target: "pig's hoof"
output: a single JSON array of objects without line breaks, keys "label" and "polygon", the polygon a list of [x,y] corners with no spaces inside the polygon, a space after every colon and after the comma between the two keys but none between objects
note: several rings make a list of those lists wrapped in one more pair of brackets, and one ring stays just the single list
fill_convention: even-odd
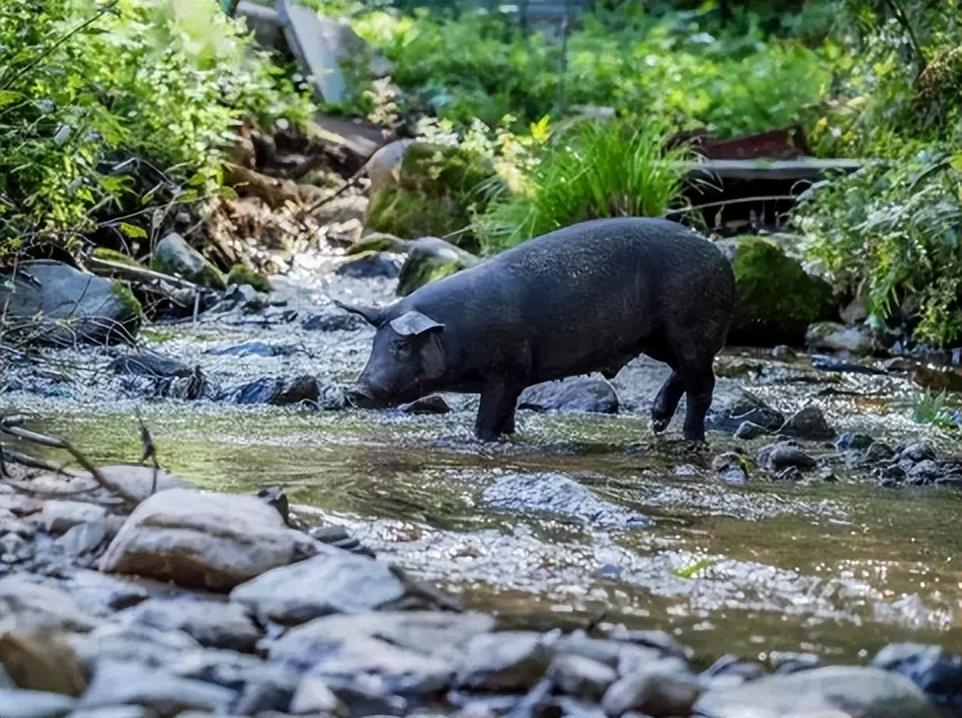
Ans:
[{"label": "pig's hoof", "polygon": [[654,433],[659,434],[664,432],[668,427],[670,423],[670,418],[653,416],[651,425]]}]

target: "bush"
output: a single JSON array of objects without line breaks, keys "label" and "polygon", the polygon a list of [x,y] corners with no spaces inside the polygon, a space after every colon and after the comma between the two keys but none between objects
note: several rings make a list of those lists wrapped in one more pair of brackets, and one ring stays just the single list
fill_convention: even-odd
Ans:
[{"label": "bush", "polygon": [[[241,118],[250,113],[265,124],[283,115],[296,123],[308,118],[309,105],[281,78],[267,56],[254,50],[243,23],[226,17],[215,2],[178,2],[174,0],[63,1],[26,0],[3,6],[0,23],[0,256],[33,241],[48,241],[72,251],[97,224],[114,226],[129,236],[143,236],[163,218],[153,210],[198,199],[218,189],[223,152]],[[123,223],[108,221],[117,213],[134,215]]]},{"label": "bush", "polygon": [[394,63],[393,79],[407,94],[404,110],[422,109],[464,125],[477,118],[492,126],[510,113],[517,121],[516,130],[548,114],[558,117],[573,105],[602,105],[617,108],[622,114],[666,117],[683,126],[711,124],[720,137],[788,125],[800,119],[806,106],[818,102],[829,83],[828,48],[811,50],[797,40],[772,38],[761,29],[756,15],[743,12],[742,21],[731,26],[719,26],[710,8],[697,12],[645,13],[628,3],[615,12],[584,15],[569,37],[566,61],[562,60],[562,44],[550,42],[539,33],[525,36],[517,26],[490,14],[441,15],[418,12],[412,15],[382,11],[354,14],[352,21],[356,29]]},{"label": "bush", "polygon": [[488,253],[500,250],[528,239],[577,222],[595,218],[626,216],[661,216],[679,196],[688,170],[681,163],[691,157],[686,149],[667,147],[667,126],[658,122],[644,122],[638,127],[628,122],[595,123],[584,121],[576,124],[560,138],[545,146],[542,157],[531,173],[527,190],[497,202],[477,221],[476,231]]},{"label": "bush", "polygon": [[959,256],[962,243],[962,156],[925,152],[891,166],[871,166],[849,177],[841,178],[814,190],[809,198],[796,210],[795,220],[806,235],[806,255],[822,264],[839,288],[853,295],[864,292],[870,317],[878,326],[897,321],[906,325],[916,340],[945,345],[962,338],[962,263]]}]

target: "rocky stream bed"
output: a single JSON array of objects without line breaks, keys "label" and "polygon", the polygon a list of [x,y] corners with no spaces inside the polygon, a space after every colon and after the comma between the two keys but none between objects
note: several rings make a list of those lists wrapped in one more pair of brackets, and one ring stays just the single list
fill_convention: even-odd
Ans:
[{"label": "rocky stream bed", "polygon": [[[907,400],[918,392],[910,365],[733,348],[721,355],[708,449],[686,446],[674,426],[661,438],[651,434],[646,413],[667,369],[648,359],[633,361],[610,384],[595,376],[540,387],[523,396],[518,436],[489,446],[470,437],[476,397],[448,395],[388,413],[346,408],[343,393],[366,359],[372,331],[332,305],[331,298],[382,303],[393,299],[398,258],[383,253],[345,271],[340,256],[307,256],[266,295],[238,289],[197,318],[148,326],[135,347],[50,349],[3,367],[2,415],[22,415],[24,428],[64,437],[101,467],[99,477],[72,467],[61,473],[8,465],[0,495],[0,718],[244,715],[679,716],[729,717],[962,715],[962,464],[956,437],[912,419]],[[135,464],[142,451],[138,415],[148,427],[163,471]],[[36,446],[4,439],[5,448],[37,454]],[[64,461],[62,452],[44,450],[45,461]]]}]

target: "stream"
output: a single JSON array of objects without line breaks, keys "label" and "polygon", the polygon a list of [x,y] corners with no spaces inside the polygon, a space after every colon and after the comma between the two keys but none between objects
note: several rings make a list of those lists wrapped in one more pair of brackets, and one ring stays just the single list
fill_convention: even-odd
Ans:
[{"label": "stream", "polygon": [[[952,651],[962,649],[962,491],[947,487],[881,487],[868,469],[848,461],[830,442],[801,442],[820,466],[801,481],[778,481],[752,465],[745,485],[726,484],[712,468],[713,457],[738,448],[751,459],[772,437],[744,441],[712,431],[708,451],[694,452],[681,441],[677,419],[664,437],[652,436],[646,413],[666,368],[648,359],[635,360],[613,381],[623,407],[618,415],[519,412],[518,436],[491,446],[471,438],[476,396],[446,396],[453,410],[445,416],[234,405],[219,402],[142,399],[123,391],[121,379],[103,371],[111,351],[50,351],[46,367],[26,374],[49,389],[41,394],[27,389],[2,394],[7,410],[25,413],[32,427],[66,437],[99,462],[135,462],[142,451],[134,412],[139,411],[153,436],[162,466],[204,488],[250,493],[264,486],[282,486],[304,519],[342,524],[378,555],[457,594],[465,606],[495,613],[505,626],[541,628],[585,626],[600,619],[669,630],[704,657],[730,653],[762,659],[811,652],[838,662],[860,662],[889,642],[937,642]],[[202,368],[207,377],[229,384],[265,376],[318,375],[341,386],[349,383],[366,360],[372,331],[364,327],[305,332],[300,321],[319,310],[334,314],[329,297],[384,303],[393,297],[393,280],[344,278],[331,271],[337,260],[321,257],[275,284],[278,305],[252,315],[203,315],[197,323],[157,324],[143,333],[145,347]],[[806,355],[776,361],[768,351],[731,349],[718,359],[717,405],[744,388],[787,415],[810,403],[817,403],[837,432],[862,432],[892,445],[923,438],[945,454],[958,455],[958,441],[935,427],[913,421],[906,402],[919,389],[905,376],[816,371]],[[283,356],[216,356],[210,350],[252,340],[291,349]],[[556,488],[572,489],[582,504]]]}]

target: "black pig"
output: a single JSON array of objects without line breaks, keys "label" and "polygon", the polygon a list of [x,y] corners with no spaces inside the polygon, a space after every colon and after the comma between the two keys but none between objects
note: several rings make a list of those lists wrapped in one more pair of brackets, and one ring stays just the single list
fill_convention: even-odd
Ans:
[{"label": "black pig", "polygon": [[407,402],[438,390],[482,394],[474,432],[484,442],[514,431],[516,401],[524,388],[537,383],[599,370],[609,379],[641,352],[669,365],[673,370],[655,400],[651,415],[655,432],[666,429],[684,392],[688,399],[683,433],[688,440],[704,441],[704,418],[711,403],[714,385],[713,358],[724,344],[733,309],[736,288],[729,262],[709,240],[678,224],[661,219],[627,218],[589,221],[549,233],[442,280],[424,286],[398,302],[382,308],[341,307],[359,314],[377,328],[371,355],[350,396],[360,407],[377,408]]}]

